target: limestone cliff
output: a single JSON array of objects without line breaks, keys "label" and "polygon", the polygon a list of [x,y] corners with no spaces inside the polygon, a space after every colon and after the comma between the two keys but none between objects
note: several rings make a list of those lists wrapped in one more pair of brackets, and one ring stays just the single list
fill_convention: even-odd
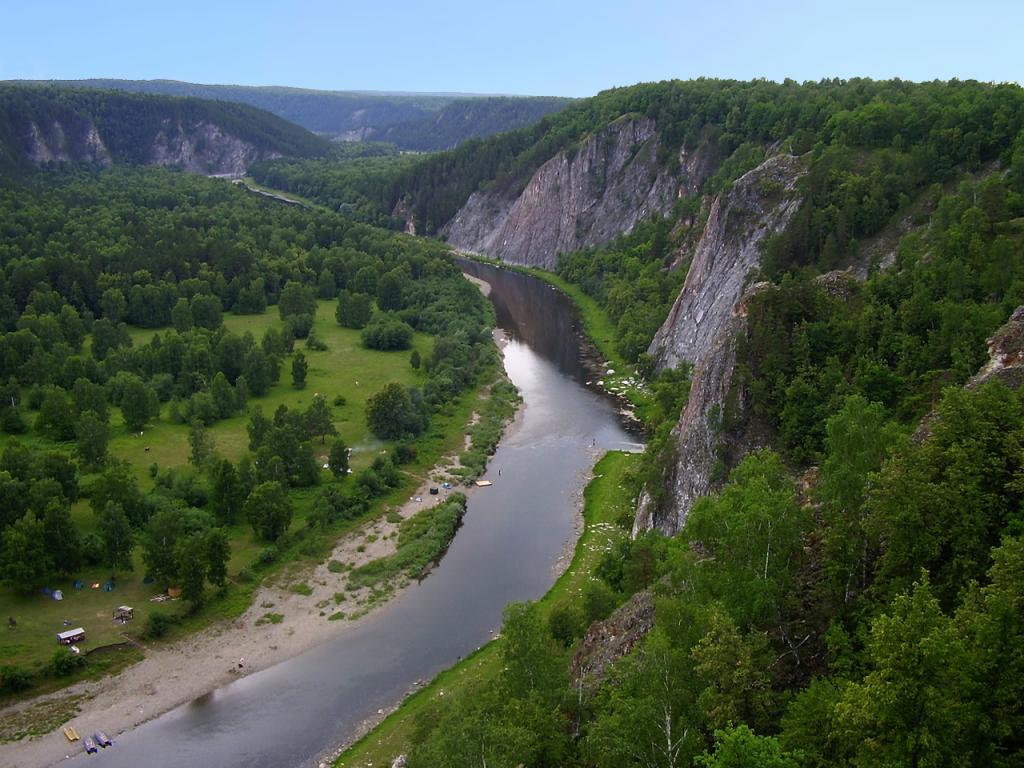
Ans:
[{"label": "limestone cliff", "polygon": [[715,165],[714,152],[708,149],[680,153],[678,170],[671,170],[658,160],[659,136],[655,122],[648,118],[626,116],[606,126],[582,141],[575,151],[562,151],[541,166],[520,192],[513,190],[487,190],[474,193],[441,232],[456,249],[517,263],[550,268],[556,265],[560,254],[603,243],[629,230],[639,221],[651,215],[668,213],[679,195],[695,195]]},{"label": "limestone cliff", "polygon": [[[964,386],[968,389],[976,389],[992,381],[997,381],[1011,389],[1018,389],[1024,385],[1024,306],[1019,306],[1011,315],[1007,322],[994,333],[987,341],[989,360]],[[913,435],[915,440],[924,440],[931,434],[938,416],[934,410],[923,418]]]},{"label": "limestone cliff", "polygon": [[95,125],[91,123],[74,126],[70,137],[63,121],[55,120],[42,127],[33,121],[29,123],[27,134],[26,149],[28,157],[32,163],[39,166],[58,162],[82,162],[106,167],[112,163],[110,152],[103,142]]},{"label": "limestone cliff", "polygon": [[[280,157],[281,153],[255,144],[233,135],[219,125],[204,121],[193,123],[166,118],[149,146],[142,150],[143,164],[180,167],[185,170],[204,174],[242,177],[249,165],[258,160]],[[115,161],[97,125],[90,121],[75,121],[69,126],[59,119],[42,126],[33,121],[29,123],[23,141],[25,155],[36,167],[56,163],[78,163],[108,167]]]},{"label": "limestone cliff", "polygon": [[237,177],[244,176],[247,168],[256,161],[281,157],[281,152],[262,148],[229,133],[219,125],[203,122],[192,124],[166,119],[152,146],[149,164],[181,167],[185,170],[204,174]]},{"label": "limestone cliff", "polygon": [[105,167],[112,165],[166,165],[209,175],[242,176],[253,162],[284,156],[311,157],[322,155],[329,147],[328,142],[269,113],[241,104],[88,90],[0,85],[0,172],[24,173],[40,167],[64,164]]},{"label": "limestone cliff", "polygon": [[686,361],[693,366],[690,396],[671,437],[673,456],[663,479],[667,492],[658,505],[649,494],[642,495],[634,532],[656,527],[671,534],[680,529],[695,501],[713,490],[720,473],[715,469],[723,459],[720,447],[727,442],[734,457],[764,442],[753,428],[725,437],[723,419],[728,414],[730,422],[744,424],[746,408],[744,393],[734,386],[737,340],[746,329],[745,300],[762,286],[751,286],[751,279],[759,266],[765,238],[784,229],[801,203],[796,184],[806,171],[801,158],[779,154],[735,181],[731,188],[715,199],[681,292],[650,347],[661,369]]}]

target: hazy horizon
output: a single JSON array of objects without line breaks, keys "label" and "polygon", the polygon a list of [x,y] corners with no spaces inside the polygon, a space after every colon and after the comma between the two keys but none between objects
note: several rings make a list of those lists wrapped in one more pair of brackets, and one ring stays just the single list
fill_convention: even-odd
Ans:
[{"label": "hazy horizon", "polygon": [[1024,81],[1024,64],[1017,39],[1024,22],[1024,6],[1004,0],[973,3],[969,11],[952,1],[889,3],[873,0],[842,8],[795,0],[770,6],[729,0],[710,7],[690,1],[640,0],[627,5],[606,0],[554,4],[531,1],[494,7],[460,0],[423,5],[400,0],[385,12],[347,3],[308,0],[282,5],[266,1],[215,4],[184,0],[170,14],[166,10],[103,0],[88,6],[58,1],[43,25],[36,9],[23,5],[5,8],[6,24],[0,34],[0,79],[163,79],[208,84],[271,86],[342,91],[509,95],[588,96],[605,89],[645,81],[707,77],[774,80],[869,77],[874,79]]}]

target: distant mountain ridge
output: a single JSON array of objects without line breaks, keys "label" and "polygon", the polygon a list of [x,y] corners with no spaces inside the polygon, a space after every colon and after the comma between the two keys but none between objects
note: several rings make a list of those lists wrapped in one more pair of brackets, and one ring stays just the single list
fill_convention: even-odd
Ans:
[{"label": "distant mountain ridge", "polygon": [[107,166],[115,164],[176,166],[204,174],[241,175],[255,161],[287,156],[314,157],[330,149],[327,141],[266,111],[242,104],[111,91],[46,87],[0,86],[0,170],[17,170],[63,163]]},{"label": "distant mountain ridge", "polygon": [[247,104],[273,113],[310,131],[345,140],[370,140],[391,142],[403,149],[429,151],[450,148],[468,138],[480,138],[531,125],[546,115],[559,111],[574,100],[560,97],[531,97],[445,93],[423,93],[356,91],[327,91],[276,86],[208,85],[169,80],[88,79],[84,80],[11,81],[7,84],[72,88],[88,88],[208,99]]}]

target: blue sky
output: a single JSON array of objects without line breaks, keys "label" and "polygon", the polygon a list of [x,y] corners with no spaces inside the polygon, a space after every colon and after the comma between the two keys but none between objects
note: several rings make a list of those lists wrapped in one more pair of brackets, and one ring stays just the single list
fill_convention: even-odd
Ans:
[{"label": "blue sky", "polygon": [[1024,82],[1024,2],[1013,0],[901,0],[845,2],[704,0],[562,1],[512,0],[488,3],[461,0],[372,2],[188,0],[117,2],[106,0],[48,0],[38,3],[0,0],[0,79],[114,77],[135,79],[166,78],[208,83],[271,84],[330,89],[444,91],[586,96],[608,87],[644,81],[703,76],[800,80],[860,76],[922,80],[952,78]]}]

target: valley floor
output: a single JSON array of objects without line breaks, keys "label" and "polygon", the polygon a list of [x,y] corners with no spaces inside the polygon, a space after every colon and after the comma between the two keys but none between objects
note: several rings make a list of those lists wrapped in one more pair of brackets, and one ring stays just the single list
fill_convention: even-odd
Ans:
[{"label": "valley floor", "polygon": [[[13,705],[0,713],[0,719],[39,719],[45,712],[75,706],[80,713],[43,736],[0,745],[0,765],[16,768],[44,768],[81,751],[80,742],[68,743],[61,730],[69,724],[84,735],[100,728],[115,737],[178,706],[243,677],[277,664],[349,632],[389,599],[398,598],[408,583],[401,580],[373,593],[345,590],[349,570],[394,552],[399,522],[432,505],[431,500],[443,501],[446,495],[430,496],[429,489],[457,463],[451,458],[431,471],[405,504],[369,522],[341,538],[328,559],[305,574],[287,573],[260,587],[247,611],[236,620],[218,623],[201,632],[146,651],[144,660],[111,677],[78,683],[60,691]],[[508,432],[516,428],[519,416],[508,427]],[[469,496],[475,489],[458,489]]]}]

